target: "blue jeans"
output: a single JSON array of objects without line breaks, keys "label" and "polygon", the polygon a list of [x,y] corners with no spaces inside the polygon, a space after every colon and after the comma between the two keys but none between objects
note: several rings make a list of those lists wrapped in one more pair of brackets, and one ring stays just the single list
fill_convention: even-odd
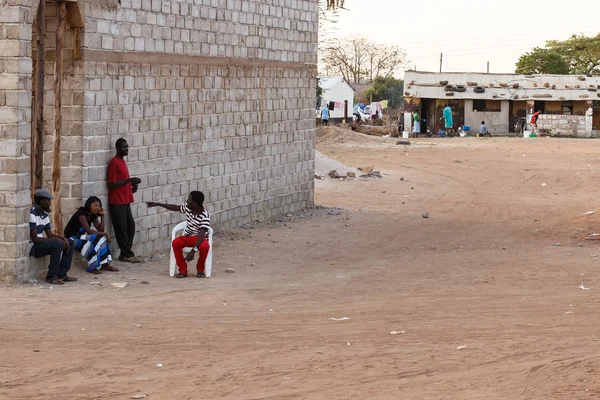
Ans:
[{"label": "blue jeans", "polygon": [[34,244],[30,252],[30,256],[37,258],[44,257],[50,255],[50,263],[48,267],[48,272],[45,279],[48,281],[65,278],[70,269],[73,256],[74,246],[73,240],[69,239],[70,248],[68,252],[63,251],[63,241],[55,240],[44,241],[40,243]]}]

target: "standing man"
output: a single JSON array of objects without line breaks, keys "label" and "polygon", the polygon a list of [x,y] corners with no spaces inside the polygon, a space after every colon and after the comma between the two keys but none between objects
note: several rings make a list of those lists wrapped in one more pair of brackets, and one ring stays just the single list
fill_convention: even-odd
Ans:
[{"label": "standing man", "polygon": [[323,126],[327,126],[328,124],[329,117],[330,113],[329,108],[326,106],[322,108],[321,112],[322,124]]},{"label": "standing man", "polygon": [[453,120],[451,107],[445,104],[444,105],[443,114],[443,118],[445,121],[445,127],[446,133],[449,137],[453,135]]},{"label": "standing man", "polygon": [[119,261],[135,263],[140,263],[143,261],[135,256],[132,249],[135,232],[135,222],[132,215],[130,204],[134,202],[133,192],[135,193],[141,180],[136,177],[131,178],[124,157],[128,155],[129,145],[125,139],[121,138],[116,141],[115,145],[117,154],[109,163],[107,172],[108,200],[109,208],[117,242],[121,252],[119,257]]},{"label": "standing man", "polygon": [[[34,205],[30,211],[30,238],[32,245],[29,256],[36,258],[44,257],[50,255],[50,262],[46,277],[46,281],[51,284],[58,285],[62,285],[66,282],[73,282],[79,279],[67,276],[67,274],[70,269],[73,255],[74,244],[72,240],[57,235],[52,232],[49,216],[51,209],[52,196],[46,189],[37,189],[34,193]],[[42,236],[45,231],[46,237]]]},{"label": "standing man", "polygon": [[[181,205],[163,204],[155,202],[147,202],[147,208],[159,206],[171,211],[179,212],[186,215],[186,227],[183,235],[173,240],[172,245],[179,271],[175,278],[185,278],[188,276],[187,263],[192,261],[197,253],[199,253],[197,265],[197,278],[204,278],[205,262],[209,252],[210,246],[206,237],[207,232],[210,227],[210,216],[207,210],[203,207],[204,195],[201,191],[192,191],[185,203]],[[192,250],[184,259],[183,252],[183,248],[193,246]]]}]

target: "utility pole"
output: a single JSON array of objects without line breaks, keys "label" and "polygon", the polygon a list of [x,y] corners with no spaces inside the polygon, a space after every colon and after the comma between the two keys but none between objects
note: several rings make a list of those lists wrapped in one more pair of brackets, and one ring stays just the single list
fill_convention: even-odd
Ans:
[{"label": "utility pole", "polygon": [[440,55],[440,74],[442,71],[443,55],[443,54],[442,52]]}]

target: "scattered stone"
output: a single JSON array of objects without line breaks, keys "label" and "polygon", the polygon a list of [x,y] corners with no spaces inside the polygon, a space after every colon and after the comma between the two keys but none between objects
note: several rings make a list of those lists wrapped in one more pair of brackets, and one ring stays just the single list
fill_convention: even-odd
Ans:
[{"label": "scattered stone", "polygon": [[124,288],[129,284],[126,282],[120,282],[118,283],[111,283],[111,286],[117,288]]},{"label": "scattered stone", "polygon": [[423,218],[427,219],[428,217],[429,219],[429,214],[426,212],[423,214]]},{"label": "scattered stone", "polygon": [[315,175],[315,179],[322,180],[324,179],[324,176],[320,175]]},{"label": "scattered stone", "polygon": [[26,282],[26,283],[30,284],[34,284],[34,285],[38,283],[37,279],[31,279]]},{"label": "scattered stone", "polygon": [[458,350],[463,350],[467,348],[467,345],[460,345],[462,346],[458,346],[457,349]]},{"label": "scattered stone", "polygon": [[343,212],[339,209],[333,209],[329,211],[328,210],[328,215],[337,216],[341,215],[342,213]]},{"label": "scattered stone", "polygon": [[138,394],[135,395],[131,396],[130,395],[130,399],[141,399],[147,397],[147,395],[142,393]]},{"label": "scattered stone", "polygon": [[348,172],[347,175],[347,177],[351,178],[355,178],[356,177],[356,173],[354,172]]},{"label": "scattered stone", "polygon": [[366,174],[372,172],[373,170],[373,166],[369,166],[371,167],[359,167],[358,170]]},{"label": "scattered stone", "polygon": [[40,352],[40,350],[38,349],[34,349],[33,352]]},{"label": "scattered stone", "polygon": [[390,334],[392,335],[405,334],[405,331],[391,331]]},{"label": "scattered stone", "polygon": [[580,243],[576,246],[581,247],[583,247],[583,245],[584,244]]},{"label": "scattered stone", "polygon": [[367,173],[360,176],[362,178],[383,178],[382,173],[381,175],[380,171],[374,171]]},{"label": "scattered stone", "polygon": [[398,141],[397,140],[396,145],[411,145],[411,143],[412,142],[408,141],[400,140],[402,141]]},{"label": "scattered stone", "polygon": [[151,260],[156,261],[162,260],[166,257],[162,254],[154,254],[153,256],[152,254]]},{"label": "scattered stone", "polygon": [[288,213],[286,216],[289,218],[291,218],[295,216],[291,213]]},{"label": "scattered stone", "polygon": [[227,273],[235,273],[236,271],[236,270],[232,268],[228,268],[224,271]]},{"label": "scattered stone", "polygon": [[561,243],[555,243],[555,246],[561,246]]},{"label": "scattered stone", "polygon": [[403,176],[402,178],[401,176],[400,181],[404,181],[405,180]]},{"label": "scattered stone", "polygon": [[151,283],[148,281],[141,281],[140,284],[147,285]]},{"label": "scattered stone", "polygon": [[342,179],[346,177],[346,175],[344,175],[340,174],[337,170],[333,170],[328,173],[328,174],[331,178],[338,179]]}]

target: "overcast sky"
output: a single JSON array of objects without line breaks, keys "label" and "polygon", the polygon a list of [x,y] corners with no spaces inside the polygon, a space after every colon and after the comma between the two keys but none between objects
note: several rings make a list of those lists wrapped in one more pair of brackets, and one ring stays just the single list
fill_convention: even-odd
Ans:
[{"label": "overcast sky", "polygon": [[565,39],[575,33],[583,33],[589,36],[600,33],[600,25],[594,22],[600,14],[600,0],[573,0],[569,1],[547,0],[538,2],[518,0],[421,0],[413,1],[391,0],[345,0],[346,12],[342,12],[334,37],[362,35],[382,43],[396,44],[405,49],[411,66],[423,71],[439,71],[440,53],[444,53],[443,72],[486,72],[486,62],[490,60],[490,71],[499,73],[514,72],[515,64],[520,55],[536,46],[543,47],[546,40]]}]

